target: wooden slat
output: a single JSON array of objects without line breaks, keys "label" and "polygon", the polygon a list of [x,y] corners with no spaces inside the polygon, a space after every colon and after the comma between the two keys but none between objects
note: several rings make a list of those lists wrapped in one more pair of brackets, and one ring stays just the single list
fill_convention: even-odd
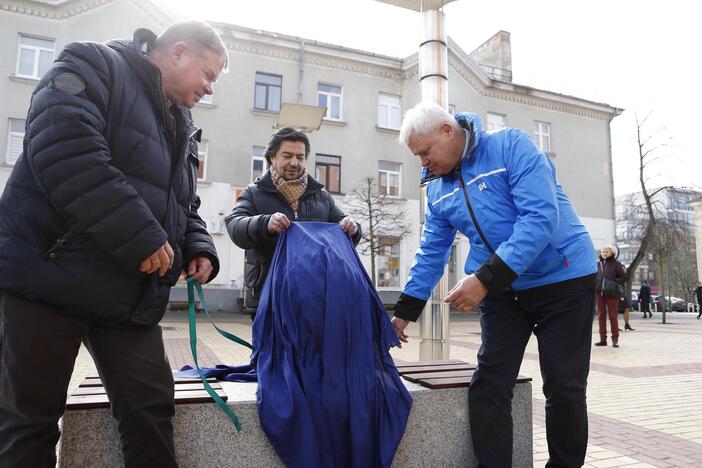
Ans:
[{"label": "wooden slat", "polygon": [[[76,389],[73,393],[73,395],[97,395],[106,393],[104,387],[100,386],[90,386],[88,387],[80,387]],[[176,383],[175,387],[175,392],[187,391],[194,390],[203,390],[204,386],[201,381],[196,383]],[[214,390],[223,388],[217,382],[213,382],[211,386]]]},{"label": "wooden slat", "polygon": [[423,361],[404,362],[402,363],[396,363],[396,367],[399,369],[404,367],[419,366],[435,365],[456,364],[467,364],[466,362],[458,359],[451,359],[447,360]]},{"label": "wooden slat", "polygon": [[[452,377],[448,378],[444,377],[439,378],[423,379],[418,380],[417,383],[432,389],[443,389],[454,388],[469,387],[471,378],[473,376],[466,376],[462,377]],[[522,383],[529,382],[533,379],[519,375],[515,383]]]},{"label": "wooden slat", "polygon": [[402,377],[412,382],[417,382],[421,380],[424,380],[436,378],[447,378],[466,377],[470,377],[473,375],[474,369],[467,370],[452,371],[436,372],[431,372],[412,374],[406,374]]},{"label": "wooden slat", "polygon": [[472,364],[466,363],[452,363],[450,364],[441,365],[419,366],[409,366],[397,369],[401,375],[418,373],[429,372],[439,372],[461,370],[471,370],[476,368],[476,366]]},{"label": "wooden slat", "polygon": [[[110,408],[109,400],[105,394],[99,395],[76,395],[69,398],[66,405],[66,410],[92,409],[105,408]],[[178,392],[175,395],[175,404],[204,403],[214,401],[204,389],[202,390],[193,390]],[[222,389],[215,389],[216,394],[225,401],[227,401],[227,396]]]},{"label": "wooden slat", "polygon": [[[79,384],[79,387],[102,387],[102,383],[98,376],[89,376]],[[200,383],[202,382],[200,378],[174,378],[174,382],[177,384],[184,383]],[[210,377],[206,379],[209,383],[213,383],[217,382],[216,378]]]}]

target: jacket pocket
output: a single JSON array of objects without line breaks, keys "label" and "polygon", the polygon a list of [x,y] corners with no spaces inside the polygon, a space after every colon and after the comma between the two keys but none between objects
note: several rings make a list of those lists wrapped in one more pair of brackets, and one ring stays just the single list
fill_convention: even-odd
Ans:
[{"label": "jacket pocket", "polygon": [[52,261],[64,253],[70,248],[76,244],[82,234],[75,229],[71,228],[56,240],[54,244],[47,249],[44,253],[43,257]]}]

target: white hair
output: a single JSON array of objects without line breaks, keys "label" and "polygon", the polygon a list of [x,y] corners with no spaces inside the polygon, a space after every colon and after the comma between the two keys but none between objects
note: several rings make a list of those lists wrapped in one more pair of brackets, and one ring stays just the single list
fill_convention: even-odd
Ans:
[{"label": "white hair", "polygon": [[405,113],[402,124],[398,140],[406,145],[409,143],[409,139],[414,135],[423,135],[445,123],[455,126],[458,125],[453,117],[441,106],[435,103],[427,101],[423,101]]}]

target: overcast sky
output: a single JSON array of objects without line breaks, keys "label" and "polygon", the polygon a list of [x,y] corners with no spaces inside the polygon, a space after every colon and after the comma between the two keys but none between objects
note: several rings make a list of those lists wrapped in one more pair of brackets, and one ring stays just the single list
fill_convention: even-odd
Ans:
[{"label": "overcast sky", "polygon": [[[659,151],[659,162],[651,166],[648,176],[652,185],[678,185],[702,188],[702,152],[697,141],[702,135],[702,87],[699,83],[702,72],[702,39],[697,31],[700,16],[695,12],[694,2],[675,0],[665,2],[623,0],[553,1],[540,0],[524,1],[517,0],[495,1],[458,0],[444,7],[448,32],[466,52],[470,52],[500,29],[511,32],[513,79],[516,83],[606,103],[627,110],[612,122],[612,149],[614,167],[615,195],[638,190],[638,165],[634,114],[650,117],[643,131],[648,135],[657,133],[658,141],[671,141]],[[308,38],[403,58],[416,51],[421,33],[420,14],[370,0],[197,0],[169,0],[168,4],[187,16],[220,21]]]}]

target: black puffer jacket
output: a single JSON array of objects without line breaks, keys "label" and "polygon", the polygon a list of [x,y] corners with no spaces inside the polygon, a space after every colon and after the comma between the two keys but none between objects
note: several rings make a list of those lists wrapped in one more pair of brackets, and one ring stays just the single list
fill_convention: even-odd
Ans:
[{"label": "black puffer jacket", "polygon": [[[234,243],[245,250],[245,285],[247,289],[245,297],[245,307],[248,312],[256,312],[261,290],[265,281],[277,244],[278,236],[269,234],[267,228],[270,216],[277,212],[283,213],[292,221],[310,221],[338,223],[346,216],[335,203],[331,194],[322,188],[324,186],[309,176],[306,190],[299,201],[297,219],[290,205],[273,184],[269,170],[246,188],[239,197],[233,210],[226,218],[227,230]],[[356,245],[361,237],[361,227],[357,224],[358,230],[352,239]]]},{"label": "black puffer jacket", "polygon": [[[159,69],[140,51],[156,37],[149,30],[137,30],[133,41],[123,40],[106,43],[70,43],[40,81],[33,95],[28,117],[23,151],[0,199],[0,290],[59,307],[89,311],[108,321],[132,325],[150,325],[159,322],[167,303],[170,289],[189,260],[195,256],[208,256],[214,265],[213,279],[219,267],[213,242],[197,212],[200,202],[195,193],[199,130],[194,128],[188,108],[176,107],[169,116]],[[174,266],[163,278],[138,272],[139,264],[168,240],[175,252]]]}]

